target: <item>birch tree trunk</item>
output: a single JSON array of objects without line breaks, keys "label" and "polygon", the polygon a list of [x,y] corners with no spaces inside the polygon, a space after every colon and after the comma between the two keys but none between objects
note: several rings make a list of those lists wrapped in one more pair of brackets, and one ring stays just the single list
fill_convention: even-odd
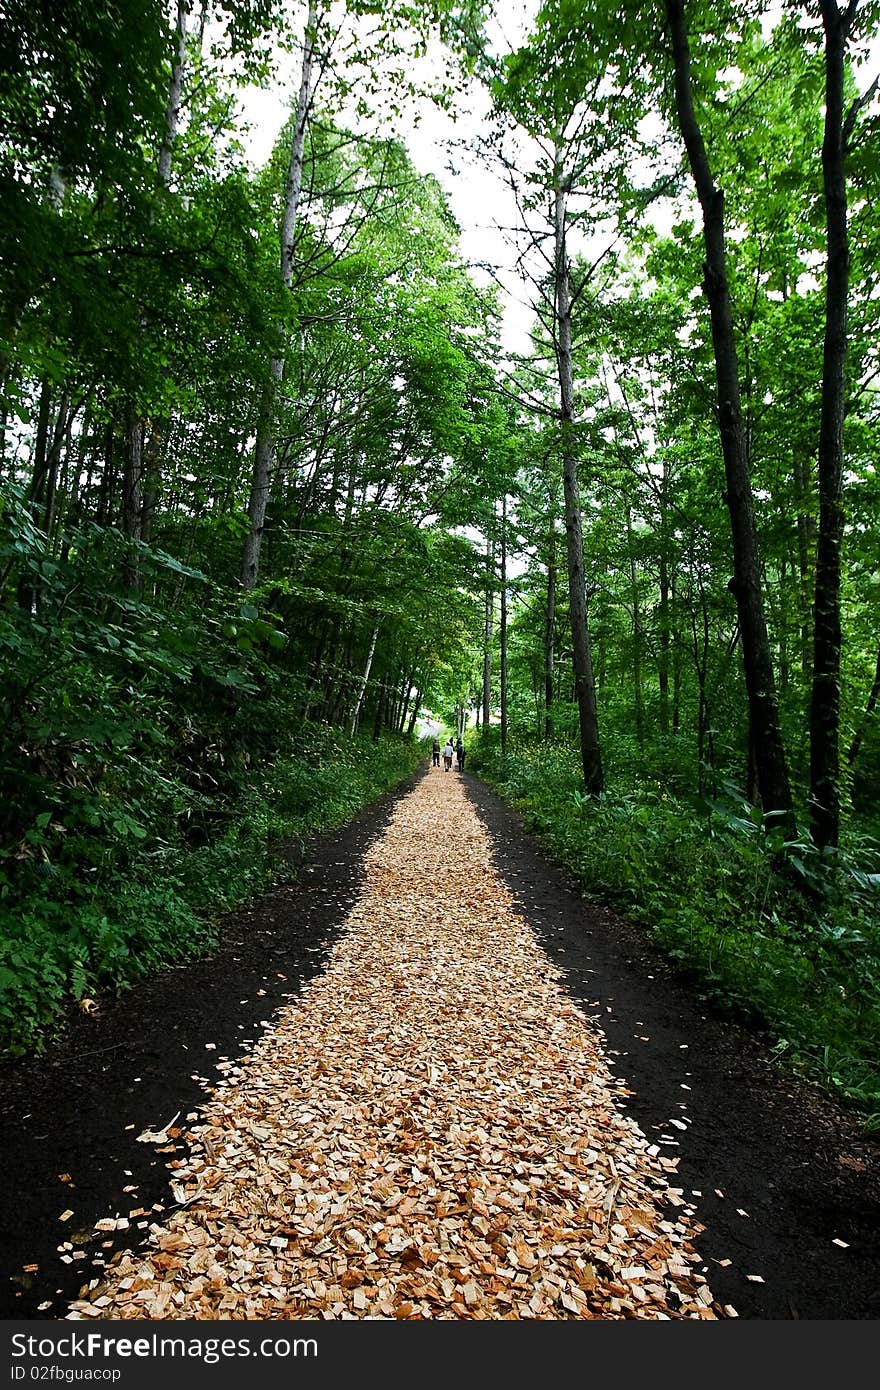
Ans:
[{"label": "birch tree trunk", "polygon": [[358,725],[365,693],[368,683],[374,657],[380,625],[381,621],[377,620],[373,628],[367,656],[363,672],[359,679],[354,706],[352,712],[349,731],[351,736],[355,735]]},{"label": "birch tree trunk", "polygon": [[703,229],[706,254],[703,289],[709,304],[716,374],[718,419],[726,482],[725,498],[731,522],[734,575],[728,586],[735,596],[742,641],[744,671],[762,804],[765,814],[775,814],[790,834],[795,831],[789,776],[780,727],[772,660],[760,580],[760,566],[746,441],[742,416],[738,363],[727,274],[723,192],[714,183],[702,133],[694,110],[689,47],[685,24],[683,0],[665,0],[675,72],[675,98],[678,120],[703,216]]},{"label": "birch tree trunk", "polygon": [[[284,374],[284,357],[279,355],[270,360],[269,375],[261,402],[248,511],[250,527],[244,543],[241,579],[244,589],[254,589],[259,577],[260,555],[276,445],[276,413],[278,390]],[[280,239],[280,276],[283,289],[290,291],[293,279],[293,250],[301,192],[306,128],[312,93],[312,79],[318,23],[317,0],[310,0],[304,36],[301,76],[292,135]]]},{"label": "birch tree trunk", "polygon": [[560,420],[570,613],[575,694],[578,709],[582,767],[585,787],[589,795],[597,795],[603,790],[603,772],[599,736],[597,702],[587,615],[583,547],[583,535],[576,446],[573,434],[574,400],[569,267],[566,244],[566,197],[560,153],[558,149],[554,211],[555,256],[554,267],[556,318],[556,353],[560,394]]},{"label": "birch tree trunk", "polygon": [[186,22],[189,9],[189,0],[178,0],[176,28],[178,45],[176,57],[173,65],[166,109],[165,130],[158,163],[158,175],[160,183],[167,189],[170,185],[173,149],[179,124],[179,116],[186,59],[186,45],[187,41]]}]

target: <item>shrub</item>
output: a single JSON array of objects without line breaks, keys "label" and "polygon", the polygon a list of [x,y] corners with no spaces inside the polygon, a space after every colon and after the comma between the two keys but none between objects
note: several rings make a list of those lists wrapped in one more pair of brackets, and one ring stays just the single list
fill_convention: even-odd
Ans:
[{"label": "shrub", "polygon": [[582,795],[577,750],[569,743],[519,747],[506,758],[487,740],[471,763],[517,808],[554,857],[573,871],[593,899],[615,906],[648,929],[670,957],[697,979],[703,992],[773,1031],[777,1055],[868,1111],[867,1125],[880,1128],[880,897],[876,845],[864,840],[835,857],[819,856],[804,837],[786,845],[778,832],[766,833],[760,812],[738,800],[732,787],[716,802],[690,803],[647,781],[627,795],[606,794],[595,800]]}]

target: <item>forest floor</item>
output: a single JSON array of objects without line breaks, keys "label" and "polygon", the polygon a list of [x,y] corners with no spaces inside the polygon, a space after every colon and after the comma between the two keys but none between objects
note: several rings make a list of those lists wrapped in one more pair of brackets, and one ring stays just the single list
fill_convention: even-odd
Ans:
[{"label": "forest floor", "polygon": [[475,778],[435,769],[418,774],[344,828],[310,845],[298,877],[225,920],[221,948],[212,958],[168,972],[76,1023],[48,1055],[7,1066],[0,1075],[0,1317],[141,1318],[875,1318],[880,1316],[880,1144],[862,1136],[857,1117],[776,1067],[763,1040],[716,1013],[633,926],[585,901],[562,873],[548,864],[509,808]]}]

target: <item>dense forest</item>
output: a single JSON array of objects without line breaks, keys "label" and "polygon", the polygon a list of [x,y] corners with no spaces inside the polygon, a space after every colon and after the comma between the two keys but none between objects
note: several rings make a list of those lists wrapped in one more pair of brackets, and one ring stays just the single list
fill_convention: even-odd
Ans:
[{"label": "dense forest", "polygon": [[[249,0],[7,0],[0,47],[0,529],[3,805],[0,811],[0,1035],[13,1056],[42,1044],[72,1005],[211,947],[217,916],[279,873],[278,846],[341,820],[418,766],[420,711],[465,736],[471,768],[511,799],[593,898],[626,909],[709,994],[770,1029],[780,1057],[856,1102],[880,1125],[880,865],[877,852],[880,741],[880,514],[878,390],[877,51],[880,4],[546,0],[511,47],[501,40],[504,4]],[[489,114],[469,140],[509,193],[511,262],[532,315],[529,351],[512,351],[504,335],[506,279],[465,263],[450,202],[437,178],[420,173],[402,135],[421,102],[463,117],[484,104]],[[287,121],[267,163],[254,168],[240,130],[242,91],[272,84],[283,61],[294,71]]]}]

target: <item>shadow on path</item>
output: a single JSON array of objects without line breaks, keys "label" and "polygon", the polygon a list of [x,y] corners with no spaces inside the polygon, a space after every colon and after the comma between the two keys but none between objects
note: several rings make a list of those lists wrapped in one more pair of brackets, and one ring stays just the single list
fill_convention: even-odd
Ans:
[{"label": "shadow on path", "polygon": [[[296,881],[279,887],[223,919],[220,948],[212,956],[160,974],[116,1000],[104,1001],[98,1018],[76,1017],[64,1039],[41,1059],[26,1059],[0,1069],[0,1146],[3,1174],[0,1192],[0,1316],[4,1318],[64,1317],[67,1303],[102,1269],[92,1259],[109,1259],[116,1247],[132,1247],[132,1229],[106,1234],[104,1246],[94,1243],[94,1222],[146,1208],[150,1215],[131,1219],[134,1230],[172,1209],[168,1167],[186,1147],[170,1140],[167,1153],[136,1139],[146,1128],[161,1129],[179,1112],[181,1126],[203,1103],[219,1062],[239,1057],[273,1017],[321,967],[363,882],[363,853],[384,828],[396,802],[423,775],[419,771],[340,829],[309,842]],[[57,1247],[67,1240],[74,1248],[60,1253]]]},{"label": "shadow on path", "polygon": [[880,1318],[880,1145],[863,1137],[856,1118],[811,1086],[778,1070],[761,1039],[718,1012],[699,995],[699,987],[676,973],[645,931],[586,901],[574,881],[549,862],[518,816],[478,779],[466,775],[468,793],[493,837],[496,863],[523,914],[565,974],[569,994],[606,1033],[611,1067],[632,1088],[625,1107],[664,1155],[680,1155],[680,1183],[706,1230],[695,1242],[706,1261],[709,1284],[719,1301],[732,1304],[743,1318]]}]

